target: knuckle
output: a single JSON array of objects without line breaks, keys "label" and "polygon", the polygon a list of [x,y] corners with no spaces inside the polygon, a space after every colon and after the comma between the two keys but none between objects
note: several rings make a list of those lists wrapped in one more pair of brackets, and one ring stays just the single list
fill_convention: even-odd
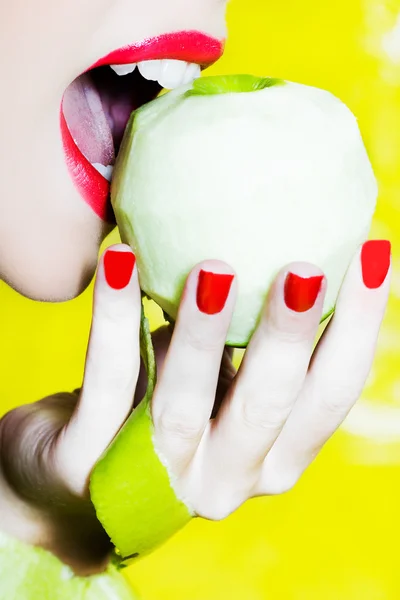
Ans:
[{"label": "knuckle", "polygon": [[347,414],[359,397],[362,391],[362,386],[355,381],[345,380],[345,378],[335,378],[333,373],[328,376],[326,372],[317,377],[312,377],[308,388],[306,394],[312,404],[319,413],[343,417]]},{"label": "knuckle", "polygon": [[227,518],[238,509],[245,500],[236,501],[230,496],[225,493],[218,493],[213,495],[212,499],[208,499],[208,501],[203,503],[197,509],[196,513],[201,517],[208,520],[217,522],[225,520]]},{"label": "knuckle", "polygon": [[92,326],[98,328],[112,328],[120,324],[124,316],[126,319],[126,301],[117,297],[113,303],[107,301],[99,302],[95,305],[92,320]]},{"label": "knuckle", "polygon": [[137,375],[139,365],[134,363],[137,362],[129,356],[121,356],[111,359],[108,363],[108,371],[106,375],[109,379],[114,385],[123,386],[127,382],[131,382],[133,374]]},{"label": "knuckle", "polygon": [[228,506],[219,506],[211,508],[207,511],[200,515],[201,517],[211,521],[218,522],[222,521],[229,517],[233,513],[235,509],[228,508]]},{"label": "knuckle", "polygon": [[242,410],[241,418],[244,425],[251,429],[258,431],[279,431],[289,416],[291,408],[276,401],[275,402],[257,403],[244,403]]},{"label": "knuckle", "polygon": [[299,315],[295,313],[292,317],[288,317],[275,323],[271,319],[270,321],[266,320],[262,321],[263,329],[264,334],[274,338],[275,342],[285,345],[293,345],[304,344],[310,338],[310,325],[304,323],[299,321]]},{"label": "knuckle", "polygon": [[349,411],[358,398],[361,392],[361,389],[353,389],[352,387],[344,385],[339,387],[337,385],[329,390],[329,392],[321,395],[319,402],[323,411],[336,416],[345,416]]},{"label": "knuckle", "polygon": [[94,313],[92,318],[91,337],[91,341],[104,350],[111,349],[115,352],[123,345],[132,345],[133,341],[137,339],[137,335],[139,324],[138,317],[134,310],[128,312],[121,302],[116,306],[106,306]]},{"label": "knuckle", "polygon": [[285,345],[291,345],[295,346],[304,343],[308,338],[308,331],[304,331],[287,328],[279,327],[281,328],[275,330],[275,335],[277,340],[281,343]]},{"label": "knuckle", "polygon": [[283,471],[276,473],[269,477],[267,483],[266,487],[266,491],[268,495],[281,495],[287,493],[293,489],[297,483],[299,479],[298,473],[289,470]]},{"label": "knuckle", "polygon": [[205,424],[191,415],[191,417],[183,411],[173,411],[169,410],[162,413],[155,421],[155,428],[162,434],[172,435],[183,440],[195,440],[201,437],[204,430]]},{"label": "knuckle", "polygon": [[91,375],[90,379],[96,389],[95,391],[100,394],[122,392],[127,389],[131,389],[138,376],[139,370],[139,361],[138,356],[133,359],[130,353],[122,354],[116,353],[111,355],[107,352],[97,360],[93,358],[88,358],[86,369],[86,376]]},{"label": "knuckle", "polygon": [[209,352],[213,353],[219,350],[223,342],[221,337],[211,334],[207,335],[206,331],[202,331],[201,330],[191,330],[187,331],[186,336],[186,342],[188,346],[196,351],[201,352]]},{"label": "knuckle", "polygon": [[119,325],[120,321],[121,309],[120,300],[117,305],[113,306],[107,303],[103,303],[99,306],[100,305],[95,306],[92,319],[92,328],[101,329],[107,329],[111,330],[117,325]]}]

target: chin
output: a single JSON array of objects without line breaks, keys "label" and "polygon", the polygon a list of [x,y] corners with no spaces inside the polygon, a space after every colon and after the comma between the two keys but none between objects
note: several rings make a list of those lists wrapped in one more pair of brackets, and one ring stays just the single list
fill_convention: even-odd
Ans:
[{"label": "chin", "polygon": [[54,303],[58,303],[68,301],[76,298],[83,293],[92,281],[95,271],[95,265],[94,268],[87,269],[74,278],[69,277],[67,280],[60,281],[58,274],[50,275],[46,279],[42,278],[34,279],[30,276],[25,276],[20,282],[13,279],[8,280],[5,278],[5,282],[13,288],[16,292],[29,299],[34,301]]},{"label": "chin", "polygon": [[58,260],[30,260],[22,265],[15,264],[7,273],[3,273],[2,279],[18,293],[34,301],[58,303],[67,301],[76,298],[84,292],[91,282],[96,271],[98,252],[94,251],[84,258],[73,252],[69,256],[58,257]]}]

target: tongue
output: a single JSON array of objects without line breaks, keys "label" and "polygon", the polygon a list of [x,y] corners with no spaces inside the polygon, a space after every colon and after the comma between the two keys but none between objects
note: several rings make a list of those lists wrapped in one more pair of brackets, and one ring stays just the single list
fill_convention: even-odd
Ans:
[{"label": "tongue", "polygon": [[114,148],[114,143],[111,131],[99,94],[92,81],[90,75],[82,75],[67,88],[63,100],[63,111],[68,127],[76,145],[85,157],[92,163],[98,163],[105,166],[113,164],[115,159]]}]

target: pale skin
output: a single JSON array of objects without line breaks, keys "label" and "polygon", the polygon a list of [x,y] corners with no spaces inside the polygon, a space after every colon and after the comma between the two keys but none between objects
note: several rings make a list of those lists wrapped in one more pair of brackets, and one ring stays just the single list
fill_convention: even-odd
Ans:
[{"label": "pale skin", "polygon": [[[188,278],[175,329],[162,328],[154,337],[159,375],[152,406],[156,442],[175,476],[177,491],[187,499],[198,515],[215,520],[227,517],[250,497],[282,493],[291,489],[354,405],[364,385],[370,369],[389,291],[390,269],[381,286],[371,289],[363,283],[359,249],[350,264],[339,298],[335,316],[313,353],[313,345],[321,315],[326,283],[324,279],[314,306],[300,313],[286,306],[283,287],[288,272],[307,278],[323,275],[317,266],[299,262],[284,266],[271,288],[261,320],[237,375],[224,345],[238,285],[235,278],[225,306],[218,314],[208,315],[197,308],[196,293],[200,268],[215,273],[234,274],[232,267],[216,260],[197,265]],[[0,126],[4,151],[0,164],[2,185],[0,227],[0,277],[17,290],[30,298],[51,301],[76,297],[94,276],[100,243],[111,229],[82,200],[66,168],[59,127],[59,111],[62,92],[81,71],[114,48],[172,31],[197,29],[220,39],[225,38],[224,3],[220,0],[114,0],[42,0],[33,4],[20,0],[10,3],[2,0],[3,15],[1,20],[2,82],[12,93],[1,95]],[[58,394],[7,414],[0,423],[0,529],[25,541],[47,548],[83,575],[103,569],[111,547],[89,501],[88,482],[92,469],[131,412],[144,387],[138,340],[141,304],[137,268],[124,288],[115,290],[107,282],[101,256],[95,286],[93,321],[82,388],[73,393]],[[127,246],[117,245],[114,251],[132,252]]]}]

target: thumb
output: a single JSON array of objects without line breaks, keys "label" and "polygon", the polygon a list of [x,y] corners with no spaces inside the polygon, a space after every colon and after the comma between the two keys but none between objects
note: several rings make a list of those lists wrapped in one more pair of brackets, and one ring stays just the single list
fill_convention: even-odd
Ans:
[{"label": "thumb", "polygon": [[102,454],[116,435],[131,411],[140,365],[140,350],[139,339],[141,308],[141,297],[134,254],[128,246],[121,244],[108,248],[100,260],[95,284],[92,323],[86,361],[83,385],[77,405],[71,419],[60,434],[56,453],[58,465],[64,479],[71,490],[80,495],[85,492],[91,471]]}]

